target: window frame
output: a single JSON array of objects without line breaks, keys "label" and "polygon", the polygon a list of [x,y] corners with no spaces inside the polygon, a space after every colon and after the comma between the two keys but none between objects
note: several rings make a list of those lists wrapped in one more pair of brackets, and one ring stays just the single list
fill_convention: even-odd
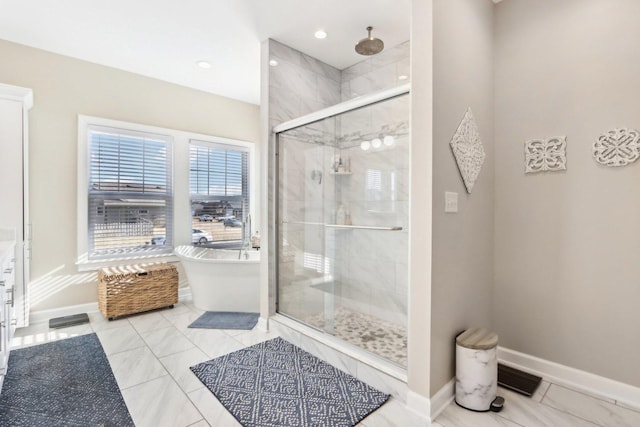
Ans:
[{"label": "window frame", "polygon": [[253,230],[259,229],[259,219],[256,213],[256,207],[262,203],[259,199],[263,189],[258,188],[257,179],[259,167],[257,154],[259,147],[255,142],[245,141],[154,126],[78,114],[77,179],[77,251],[76,266],[79,271],[95,271],[102,267],[147,262],[176,262],[180,260],[173,254],[118,257],[101,260],[88,260],[88,200],[89,168],[88,131],[90,125],[109,127],[173,137],[172,154],[173,209],[173,225],[174,246],[191,245],[192,235],[192,221],[190,201],[189,172],[189,149],[191,140],[224,145],[233,147],[245,147],[249,153],[249,187],[250,201],[249,212],[253,219]]},{"label": "window frame", "polygon": [[[117,256],[121,259],[172,254],[173,250],[173,236],[175,204],[173,200],[175,192],[173,169],[173,148],[174,142],[171,136],[159,133],[135,131],[121,127],[109,127],[101,125],[89,124],[87,128],[87,186],[85,190],[88,201],[87,219],[88,253],[93,252],[94,254],[90,261],[98,261],[113,258],[114,255],[105,254],[95,255],[95,248],[91,251],[92,241],[91,219],[92,215],[90,211],[97,202],[103,201],[103,209],[107,208],[108,201],[116,199],[135,199],[142,201],[163,200],[165,208],[165,238],[169,245],[162,247],[151,247],[128,251],[126,250]],[[101,188],[96,190],[92,189],[92,173],[91,168],[94,164],[92,157],[94,139],[91,134],[114,135],[120,137],[159,142],[164,147],[166,158],[163,167],[166,173],[166,182],[167,190],[163,192],[131,191],[124,191],[120,189],[114,191]],[[122,151],[118,150],[118,184],[127,183],[121,180],[120,164],[126,168],[126,156],[122,159]],[[141,175],[151,178],[156,170],[151,168]],[[141,173],[145,170],[143,166],[135,172]],[[145,160],[153,160],[143,156],[143,165]],[[112,160],[107,157],[101,160]],[[107,171],[114,172],[113,168]]]},{"label": "window frame", "polygon": [[[193,147],[202,147],[208,150],[213,149],[246,153],[247,157],[247,175],[246,179],[242,178],[242,182],[246,181],[248,187],[246,192],[246,196],[248,200],[248,211],[245,213],[253,218],[252,206],[256,203],[252,198],[255,197],[253,175],[253,163],[255,160],[252,154],[251,147],[235,143],[233,144],[227,142],[213,141],[191,138],[189,141],[189,186],[188,190],[189,196],[190,210],[193,205],[193,199],[199,199],[242,200],[245,192],[242,187],[240,196],[229,196],[203,195],[196,193],[191,193],[191,174],[192,170],[191,157]],[[223,240],[221,241],[213,241],[207,246],[215,248],[217,246],[225,249],[229,243],[235,240]],[[252,236],[249,233],[247,237]]]}]

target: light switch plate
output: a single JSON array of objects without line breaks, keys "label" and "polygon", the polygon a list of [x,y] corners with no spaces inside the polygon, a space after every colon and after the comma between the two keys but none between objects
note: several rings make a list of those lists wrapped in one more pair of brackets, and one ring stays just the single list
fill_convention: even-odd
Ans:
[{"label": "light switch plate", "polygon": [[458,211],[458,193],[454,192],[445,192],[445,213],[457,213]]}]

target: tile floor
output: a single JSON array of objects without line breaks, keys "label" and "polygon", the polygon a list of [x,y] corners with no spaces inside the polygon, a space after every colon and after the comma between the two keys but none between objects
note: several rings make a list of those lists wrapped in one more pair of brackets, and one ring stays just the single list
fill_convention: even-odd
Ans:
[{"label": "tile floor", "polygon": [[[109,322],[99,313],[90,313],[90,324],[50,331],[46,322],[17,330],[11,348],[18,348],[93,332],[97,334],[103,346],[132,417],[137,427],[170,427],[193,426],[235,427],[239,425],[217,400],[189,370],[190,366],[238,349],[275,337],[274,333],[266,333],[255,329],[250,331],[187,329],[188,325],[202,313],[188,302],[180,302],[174,309],[158,311]],[[535,396],[528,398],[503,389],[498,392],[507,399],[502,413],[476,413],[465,410],[452,403],[443,412],[432,425],[439,427],[483,427],[592,426],[613,427],[623,426],[640,427],[640,412],[617,405],[614,401],[599,399],[544,381]],[[424,427],[426,423],[405,408],[401,402],[392,398],[379,409],[360,423],[359,427]]]}]

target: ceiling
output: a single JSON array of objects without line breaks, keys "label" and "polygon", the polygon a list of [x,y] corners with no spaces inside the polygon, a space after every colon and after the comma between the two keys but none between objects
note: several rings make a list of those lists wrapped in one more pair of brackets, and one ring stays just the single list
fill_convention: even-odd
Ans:
[{"label": "ceiling", "polygon": [[[365,28],[370,25],[374,27],[373,36],[383,39],[387,49],[410,39],[410,0],[189,0],[181,2],[174,0],[0,0],[0,38],[22,44],[159,79],[258,105],[260,90],[260,41],[272,38],[342,70],[364,59],[354,51],[355,42],[367,36]],[[317,40],[313,34],[320,28],[329,34],[325,40]],[[202,60],[211,62],[211,69],[202,69],[195,64]]]}]

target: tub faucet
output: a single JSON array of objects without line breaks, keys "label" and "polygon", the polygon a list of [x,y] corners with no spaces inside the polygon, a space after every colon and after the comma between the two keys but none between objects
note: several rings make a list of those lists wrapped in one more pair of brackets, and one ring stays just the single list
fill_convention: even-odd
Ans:
[{"label": "tub faucet", "polygon": [[251,215],[248,213],[242,223],[242,240],[241,247],[239,251],[238,259],[241,259],[242,254],[244,250],[245,259],[249,258],[248,248],[249,250],[251,242],[250,236],[247,238],[247,226],[249,234],[251,233]]}]

